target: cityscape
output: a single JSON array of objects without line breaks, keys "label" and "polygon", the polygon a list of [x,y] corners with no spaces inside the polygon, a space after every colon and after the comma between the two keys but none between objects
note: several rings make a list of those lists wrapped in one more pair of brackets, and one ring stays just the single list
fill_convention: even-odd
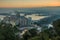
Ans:
[{"label": "cityscape", "polygon": [[0,0],[0,40],[60,40],[60,0]]},{"label": "cityscape", "polygon": [[[39,38],[39,37],[43,37],[43,36],[41,36],[41,35],[43,35],[43,32],[47,30],[48,32],[53,32],[53,34],[52,33],[50,34],[48,33],[49,35],[53,35],[53,36],[56,35],[56,32],[54,28],[53,22],[57,20],[60,19],[60,14],[59,13],[60,12],[60,7],[58,8],[57,6],[56,8],[53,8],[53,10],[52,9],[50,9],[50,7],[49,8],[45,8],[43,7],[43,8],[39,8],[39,9],[38,8],[33,8],[33,9],[31,8],[31,9],[27,8],[26,9],[14,8],[13,9],[11,8],[10,10],[9,8],[5,9],[2,8],[0,9],[0,26],[1,26],[1,28],[5,28],[6,27],[8,28],[8,30],[10,30],[9,26],[10,27],[14,29],[12,30],[14,33],[16,37],[15,37],[15,39],[13,39],[13,40],[35,40],[35,39],[30,39],[31,37],[33,38],[37,36],[38,37],[37,40],[43,40],[42,38]],[[12,38],[11,37],[9,37],[9,35],[11,36],[13,36],[7,33],[8,34],[8,37],[6,38],[6,40],[12,40]],[[47,35],[46,35],[47,39],[44,39],[44,40],[50,40],[51,39],[52,40],[52,38],[49,39],[49,37],[47,37]],[[2,29],[0,29],[4,31],[5,29],[4,30]],[[2,37],[1,40],[3,40],[2,38],[4,37]],[[11,38],[11,39],[8,39],[8,38]],[[27,32],[27,34],[25,34]],[[26,36],[24,37],[24,35]],[[42,33],[42,34],[39,34]],[[57,9],[55,10],[55,9]],[[44,9],[43,8],[44,8]],[[41,10],[40,10],[41,9]],[[54,11],[53,10],[54,10]],[[57,10],[57,11],[56,10]],[[3,11],[4,11],[4,12]],[[59,25],[60,25],[60,24]],[[6,30],[7,31],[7,30]],[[49,31],[48,30],[49,30]],[[3,32],[4,33],[4,32]],[[5,32],[6,33],[6,32]],[[6,34],[5,34],[6,35]],[[39,36],[40,35],[40,36]],[[30,37],[30,38],[29,37]],[[5,39],[4,39],[5,40]]]}]

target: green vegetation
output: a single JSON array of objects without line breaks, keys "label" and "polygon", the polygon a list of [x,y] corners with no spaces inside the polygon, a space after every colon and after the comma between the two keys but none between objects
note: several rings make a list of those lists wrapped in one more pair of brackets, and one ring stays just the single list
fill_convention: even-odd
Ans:
[{"label": "green vegetation", "polygon": [[[42,30],[42,32],[39,33],[37,33],[36,27],[35,29],[32,29],[25,32],[25,34],[23,35],[23,38],[21,39],[19,37],[15,35],[16,32],[19,32],[19,30],[16,28],[16,26],[13,26],[10,24],[3,23],[2,22],[0,23],[0,40],[60,40],[60,19],[53,22],[53,25],[54,27],[53,28],[45,29],[44,31]],[[36,23],[35,23],[36,24]],[[44,29],[44,28],[43,29]]]},{"label": "green vegetation", "polygon": [[16,40],[15,30],[13,29],[15,29],[11,24],[1,23],[0,24],[0,40]]},{"label": "green vegetation", "polygon": [[[28,40],[60,40],[60,19],[59,19],[55,21],[54,20],[53,25],[55,27],[47,29],[43,31],[38,35],[31,38]],[[36,23],[35,22],[35,24],[36,24]]]}]

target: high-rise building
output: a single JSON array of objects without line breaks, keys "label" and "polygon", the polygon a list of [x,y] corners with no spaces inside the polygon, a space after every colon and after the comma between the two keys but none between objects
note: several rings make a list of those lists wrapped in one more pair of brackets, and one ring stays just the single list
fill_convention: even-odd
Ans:
[{"label": "high-rise building", "polygon": [[[27,26],[31,26],[31,18],[30,17],[29,18],[26,18],[25,16],[22,16],[22,15],[21,16],[19,12],[15,12],[15,14],[14,13],[12,13],[13,15],[7,16],[3,19],[5,23],[6,22],[6,23],[11,23],[12,25],[18,25],[19,27],[27,27]],[[15,15],[16,14],[16,15]]]}]

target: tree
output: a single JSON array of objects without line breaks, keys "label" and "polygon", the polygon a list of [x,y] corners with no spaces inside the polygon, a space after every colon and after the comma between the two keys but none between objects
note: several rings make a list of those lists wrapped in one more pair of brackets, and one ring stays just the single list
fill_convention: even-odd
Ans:
[{"label": "tree", "polygon": [[59,19],[55,21],[54,20],[53,25],[58,35],[60,36],[60,19]]},{"label": "tree", "polygon": [[12,25],[11,24],[1,23],[0,24],[0,40],[15,40],[15,33]]},{"label": "tree", "polygon": [[34,27],[34,29],[26,30],[24,31],[23,38],[25,40],[29,40],[31,38],[35,37],[37,35],[37,31]]},{"label": "tree", "polygon": [[57,37],[56,35],[55,40],[60,40],[60,19],[59,19],[55,21],[54,20],[53,24],[55,31],[56,29]]},{"label": "tree", "polygon": [[37,35],[37,29],[35,28],[31,29],[28,31],[30,32],[32,37]]}]

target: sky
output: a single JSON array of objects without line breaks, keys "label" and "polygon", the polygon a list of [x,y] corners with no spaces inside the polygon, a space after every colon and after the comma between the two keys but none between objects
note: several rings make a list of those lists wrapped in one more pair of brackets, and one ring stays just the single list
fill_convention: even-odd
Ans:
[{"label": "sky", "polygon": [[39,7],[52,6],[60,6],[60,0],[0,0],[0,8],[24,8],[35,7]]}]

